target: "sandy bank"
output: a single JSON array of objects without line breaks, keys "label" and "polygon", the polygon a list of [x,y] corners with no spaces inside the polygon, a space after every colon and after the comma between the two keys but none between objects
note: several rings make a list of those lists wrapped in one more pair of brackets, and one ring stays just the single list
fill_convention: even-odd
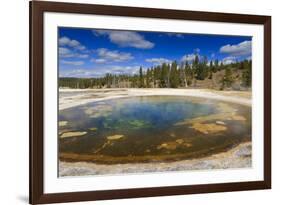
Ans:
[{"label": "sandy bank", "polygon": [[149,163],[126,164],[106,165],[96,164],[92,163],[80,162],[73,163],[67,162],[59,162],[59,176],[77,176],[94,175],[113,174],[136,173],[175,171],[200,170],[220,169],[243,168],[247,168],[251,167],[251,142],[247,142],[238,145],[229,151],[198,159],[175,161],[177,162],[159,163],[161,162]]},{"label": "sandy bank", "polygon": [[125,89],[122,88],[118,89],[59,89],[59,110],[62,110],[84,104],[92,102],[96,102],[105,100],[121,98],[125,97],[142,96],[183,96],[198,97],[236,103],[248,106],[251,106],[251,92],[245,91],[218,91],[203,89],[174,89],[166,88],[156,89],[158,88],[150,89],[141,88],[135,89]]}]

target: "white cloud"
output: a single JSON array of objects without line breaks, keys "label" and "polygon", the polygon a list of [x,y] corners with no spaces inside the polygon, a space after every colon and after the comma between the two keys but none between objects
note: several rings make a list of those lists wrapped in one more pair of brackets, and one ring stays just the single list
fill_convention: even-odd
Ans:
[{"label": "white cloud", "polygon": [[106,63],[107,62],[106,59],[100,58],[98,59],[92,59],[89,61],[94,62],[100,64]]},{"label": "white cloud", "polygon": [[238,44],[232,45],[228,44],[221,47],[220,50],[221,53],[228,54],[232,56],[246,56],[251,54],[252,50],[252,41],[244,41]]},{"label": "white cloud", "polygon": [[87,54],[78,54],[77,57],[80,58],[88,58],[90,56]]},{"label": "white cloud", "polygon": [[59,51],[57,52],[59,52],[59,56],[64,58],[73,57],[74,57],[74,54],[70,49],[62,47],[59,47]]},{"label": "white cloud", "polygon": [[171,37],[174,36],[180,38],[184,38],[184,35],[183,34],[175,33],[166,33],[166,35]]},{"label": "white cloud", "polygon": [[84,45],[82,45],[79,41],[72,39],[69,38],[65,36],[60,38],[58,43],[59,45],[59,56],[62,58],[88,58],[89,56],[87,53],[89,52]]},{"label": "white cloud", "polygon": [[164,63],[167,63],[168,64],[172,62],[171,60],[164,58],[149,58],[151,59],[147,59],[144,61],[159,65],[160,63],[160,65]]},{"label": "white cloud", "polygon": [[65,70],[67,71],[61,70],[59,76],[62,77],[74,77],[83,78],[100,77],[105,76],[106,73],[109,73],[118,75],[122,74],[133,75],[139,72],[139,66],[107,66],[105,67],[98,67],[91,69],[83,69]]},{"label": "white cloud", "polygon": [[84,51],[85,49],[86,51],[86,47],[82,45],[75,47],[76,49]]},{"label": "white cloud", "polygon": [[78,58],[82,58],[84,59],[89,57],[89,55],[87,54],[82,54],[75,52],[72,50],[68,48],[63,47],[59,47],[59,56],[62,58],[71,58],[73,57]]},{"label": "white cloud", "polygon": [[68,37],[61,37],[59,40],[59,45],[64,46],[69,45],[67,46],[74,47],[79,46],[80,44],[78,41],[69,39]]},{"label": "white cloud", "polygon": [[143,36],[136,32],[126,31],[117,31],[97,30],[93,30],[93,33],[96,35],[107,35],[111,42],[121,47],[131,47],[143,49],[149,49],[154,47],[154,43],[151,42],[145,39]]},{"label": "white cloud", "polygon": [[118,75],[123,74],[131,75],[135,74],[139,72],[139,68],[141,67],[138,66],[112,66],[109,71],[114,74]]},{"label": "white cloud", "polygon": [[66,46],[71,47],[78,50],[85,50],[86,48],[86,47],[82,45],[79,41],[71,39],[65,36],[60,38],[59,39],[59,46]]},{"label": "white cloud", "polygon": [[98,63],[115,62],[121,62],[130,60],[134,58],[130,53],[122,52],[120,52],[116,50],[109,50],[105,48],[100,48],[96,50],[97,54],[100,57],[96,59],[91,59],[92,62]]},{"label": "white cloud", "polygon": [[82,61],[68,61],[62,60],[61,63],[63,64],[75,66],[79,66],[84,64],[84,62]]},{"label": "white cloud", "polygon": [[90,70],[89,72],[89,70],[81,69],[74,69],[76,70],[64,71],[60,71],[60,75],[58,76],[63,77],[79,77],[83,78],[92,77],[94,76],[94,70]]},{"label": "white cloud", "polygon": [[199,48],[195,48],[194,50],[195,51],[193,52],[198,54],[200,51],[200,49]]},{"label": "white cloud", "polygon": [[[189,63],[194,61],[196,56],[196,54],[187,54],[185,55],[181,58],[182,63],[183,62],[189,62]],[[199,59],[201,59],[201,57],[202,56],[198,55]]]},{"label": "white cloud", "polygon": [[221,62],[225,65],[229,64],[234,63],[237,61],[236,57],[232,56],[227,56],[229,57],[223,58]]}]

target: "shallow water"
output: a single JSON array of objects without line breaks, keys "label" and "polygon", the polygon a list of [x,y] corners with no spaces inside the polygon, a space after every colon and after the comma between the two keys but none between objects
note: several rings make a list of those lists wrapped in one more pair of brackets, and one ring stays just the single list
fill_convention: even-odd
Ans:
[{"label": "shallow water", "polygon": [[[59,112],[59,121],[66,121],[67,123],[59,127],[59,148],[60,160],[67,161],[88,161],[105,164],[162,161],[172,161],[200,157],[223,151],[236,145],[242,142],[251,140],[251,109],[245,106],[205,99],[187,97],[151,96],[149,97],[132,97],[96,102],[67,109]],[[69,132],[80,132],[84,135],[69,137],[63,137]]]}]

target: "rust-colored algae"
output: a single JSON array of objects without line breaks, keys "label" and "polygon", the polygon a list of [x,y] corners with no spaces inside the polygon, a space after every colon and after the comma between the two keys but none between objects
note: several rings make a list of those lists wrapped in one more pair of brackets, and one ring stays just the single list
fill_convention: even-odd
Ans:
[{"label": "rust-colored algae", "polygon": [[189,147],[193,146],[189,143],[183,143],[186,142],[182,139],[178,139],[174,141],[171,141],[163,143],[162,144],[157,146],[157,149],[161,149],[174,150],[180,147]]},{"label": "rust-colored algae", "polygon": [[226,127],[222,125],[218,125],[214,123],[209,123],[205,124],[201,123],[195,123],[190,127],[204,134],[208,134],[213,133],[211,134],[227,130],[227,127]]},{"label": "rust-colored algae", "polygon": [[233,120],[242,121],[246,121],[246,118],[242,116],[238,115],[235,115],[234,117],[233,115],[231,119]]}]

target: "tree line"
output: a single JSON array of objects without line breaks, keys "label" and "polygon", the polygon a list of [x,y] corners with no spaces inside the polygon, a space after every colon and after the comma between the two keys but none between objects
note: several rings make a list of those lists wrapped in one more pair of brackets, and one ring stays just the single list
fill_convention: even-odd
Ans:
[{"label": "tree line", "polygon": [[[208,63],[207,57],[201,59],[197,55],[191,63],[186,62],[180,64],[174,61],[170,64],[166,63],[148,68],[146,71],[140,66],[138,73],[133,75],[125,74],[119,74],[119,75],[108,73],[104,77],[86,78],[73,78],[63,77],[59,78],[59,87],[78,88],[84,89],[85,88],[185,88],[195,86],[197,81],[202,81],[206,79],[213,79],[213,77],[218,72],[223,74],[223,77],[219,80],[220,88],[224,89],[231,86],[238,78],[241,83],[241,86],[247,87],[251,87],[252,69],[252,60],[245,60],[229,64],[224,64],[216,60],[212,60]],[[241,75],[237,76],[240,72]]]}]

